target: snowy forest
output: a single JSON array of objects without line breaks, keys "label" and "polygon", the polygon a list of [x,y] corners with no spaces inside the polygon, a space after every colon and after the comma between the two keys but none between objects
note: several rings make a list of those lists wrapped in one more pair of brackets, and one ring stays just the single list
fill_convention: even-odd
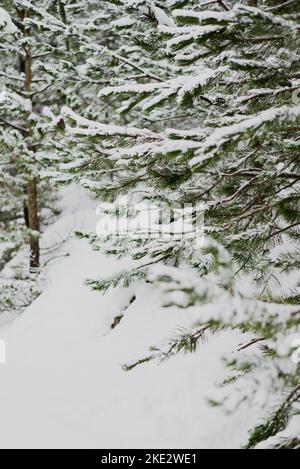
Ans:
[{"label": "snowy forest", "polygon": [[0,0],[0,448],[101,448],[300,449],[300,0]]}]

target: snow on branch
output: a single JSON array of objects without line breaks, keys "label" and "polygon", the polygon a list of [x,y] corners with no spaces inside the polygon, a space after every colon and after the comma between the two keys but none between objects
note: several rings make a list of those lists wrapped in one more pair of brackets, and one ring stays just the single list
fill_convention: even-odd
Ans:
[{"label": "snow on branch", "polygon": [[236,143],[244,135],[249,133],[249,136],[259,133],[264,133],[267,127],[275,129],[285,124],[285,125],[299,121],[300,115],[300,106],[299,105],[291,107],[285,106],[277,108],[272,108],[261,112],[256,115],[246,119],[239,123],[229,126],[220,128],[214,131],[206,140],[199,151],[199,154],[190,161],[190,165],[193,170],[196,170],[214,157],[220,154],[226,145]]},{"label": "snow on branch", "polygon": [[121,136],[133,138],[135,139],[140,138],[148,139],[150,138],[155,139],[159,135],[147,129],[141,129],[133,127],[119,126],[103,124],[94,122],[80,116],[69,108],[63,106],[61,116],[64,119],[69,119],[73,123],[75,123],[76,127],[68,126],[68,134],[87,136],[111,136],[109,137],[117,136]]},{"label": "snow on branch", "polygon": [[16,33],[18,29],[17,28],[14,24],[8,12],[2,8],[0,8],[0,32],[1,30],[5,33],[10,34]]},{"label": "snow on branch", "polygon": [[[213,82],[224,76],[227,71],[227,67],[220,67],[215,70],[208,69],[208,68],[199,70],[197,74],[181,76],[161,83],[154,83],[140,84],[136,82],[131,84],[120,86],[103,88],[98,95],[100,97],[105,97],[113,95],[131,94],[136,95],[141,95],[141,101],[143,101],[143,110],[148,111],[159,105],[163,101],[173,96],[177,96],[178,105],[184,103],[185,99],[190,96],[192,97],[196,95]],[[152,93],[157,93],[155,97],[147,99]]]}]

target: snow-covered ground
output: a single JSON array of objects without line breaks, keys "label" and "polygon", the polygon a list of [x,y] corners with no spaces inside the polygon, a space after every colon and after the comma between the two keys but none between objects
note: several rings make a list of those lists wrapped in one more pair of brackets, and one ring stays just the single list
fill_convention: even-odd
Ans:
[{"label": "snow-covered ground", "polygon": [[60,247],[58,256],[47,264],[47,285],[43,293],[16,319],[0,329],[0,338],[6,342],[7,364],[0,366],[0,448],[151,448],[211,448],[238,447],[245,441],[251,420],[251,411],[225,416],[219,408],[208,406],[207,400],[216,394],[215,382],[222,380],[224,371],[219,358],[222,353],[234,350],[240,341],[240,334],[222,334],[212,337],[193,354],[179,355],[159,365],[152,362],[137,367],[129,372],[123,371],[121,365],[144,356],[149,346],[160,344],[180,326],[190,326],[195,318],[184,309],[161,308],[157,292],[151,286],[141,283],[135,287],[136,300],[130,305],[118,326],[111,330],[112,322],[129,303],[132,292],[118,289],[103,296],[84,285],[85,279],[103,277],[128,266],[129,260],[117,261],[94,252],[86,242],[67,236],[75,229],[94,232],[97,222],[95,203],[79,189],[71,187],[63,190],[62,204],[64,208],[60,219],[45,232],[43,243],[47,246],[68,238]]}]

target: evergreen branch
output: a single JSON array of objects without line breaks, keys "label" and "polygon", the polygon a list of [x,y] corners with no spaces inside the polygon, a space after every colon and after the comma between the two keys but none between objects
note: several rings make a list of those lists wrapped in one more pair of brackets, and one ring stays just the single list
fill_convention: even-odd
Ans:
[{"label": "evergreen branch", "polygon": [[300,449],[300,438],[296,437],[294,438],[282,438],[280,442],[281,443],[274,444],[271,449],[278,449],[282,450],[293,449]]},{"label": "evergreen branch", "polygon": [[267,11],[276,11],[289,6],[293,4],[298,2],[298,0],[288,0],[278,5],[273,6],[267,9]]},{"label": "evergreen branch", "polygon": [[19,31],[23,32],[24,30],[24,26],[22,22],[17,19],[13,17],[11,17],[13,23],[19,30]]},{"label": "evergreen branch", "polygon": [[156,352],[150,355],[131,364],[122,366],[125,371],[129,371],[141,364],[143,364],[158,358],[162,361],[167,359],[183,350],[187,352],[195,352],[199,339],[205,340],[205,333],[211,326],[203,326],[192,333],[190,333],[184,330],[180,335],[171,340],[167,346],[166,350],[158,349],[154,347],[150,349]]},{"label": "evergreen branch", "polygon": [[22,82],[22,83],[24,82],[24,78],[20,77],[21,76],[9,75],[4,72],[1,72],[0,70],[0,76],[5,77],[3,78],[8,78],[9,80],[13,80]]},{"label": "evergreen branch", "polygon": [[125,371],[130,371],[132,370],[139,365],[149,362],[156,358],[156,356],[157,355],[154,354],[150,355],[138,360],[137,361],[130,364],[124,364],[122,365],[122,369]]},{"label": "evergreen branch", "polygon": [[277,90],[264,90],[257,93],[254,93],[248,96],[240,98],[239,101],[241,103],[245,103],[252,100],[261,98],[261,97],[273,95],[271,96],[277,96],[287,92],[292,92],[298,89],[300,89],[300,85],[296,85],[294,86],[293,86],[281,88]]},{"label": "evergreen branch", "polygon": [[223,0],[217,0],[217,2],[224,10],[228,12],[229,10],[230,12],[230,9],[225,3]]},{"label": "evergreen branch", "polygon": [[249,347],[259,342],[267,340],[266,338],[256,338],[254,339],[253,339],[249,342],[245,344],[240,344],[240,348],[238,348],[237,352],[244,350]]},{"label": "evergreen branch", "polygon": [[300,386],[297,386],[288,396],[287,398],[275,413],[271,417],[267,423],[258,426],[251,432],[249,440],[245,448],[250,449],[254,448],[259,443],[275,435],[279,432],[285,429],[289,421],[290,417],[291,408],[294,403],[299,401],[300,397]]},{"label": "evergreen branch", "polygon": [[212,207],[216,208],[217,206],[222,205],[225,203],[231,202],[232,201],[240,196],[243,192],[249,188],[256,179],[257,177],[257,175],[255,175],[250,181],[242,185],[235,193],[228,197],[212,203],[211,206]]},{"label": "evergreen branch", "polygon": [[278,235],[291,229],[300,225],[300,222],[296,222],[288,226],[278,230],[274,232],[270,235],[270,238]]},{"label": "evergreen branch", "polygon": [[0,122],[1,122],[6,125],[16,130],[17,130],[23,134],[26,134],[28,132],[25,128],[12,123],[1,117],[0,118]]},{"label": "evergreen branch", "polygon": [[[80,33],[74,29],[70,30],[67,24],[64,23],[64,21],[60,21],[49,13],[44,12],[26,0],[22,0],[22,4],[28,9],[34,12],[44,18],[51,23],[52,23],[58,28],[66,34],[66,37],[71,36],[75,36],[83,42],[84,42],[88,48],[90,45],[90,38]],[[156,75],[146,71],[141,67],[130,60],[111,50],[104,46],[99,46],[93,43],[93,47],[99,52],[102,53],[106,53],[115,59],[121,62],[138,71],[146,76],[159,82],[163,81],[160,77],[156,76]]]},{"label": "evergreen branch", "polygon": [[42,88],[42,89],[34,91],[30,93],[26,93],[25,96],[29,98],[31,98],[37,95],[38,94],[43,93],[48,90],[52,85],[53,87],[53,83],[49,83]]},{"label": "evergreen branch", "polygon": [[246,218],[252,217],[252,216],[265,211],[269,210],[272,206],[272,204],[268,204],[250,211],[246,211],[241,214],[238,216],[232,218],[232,220],[224,227],[227,229],[234,225],[236,221],[239,221]]}]

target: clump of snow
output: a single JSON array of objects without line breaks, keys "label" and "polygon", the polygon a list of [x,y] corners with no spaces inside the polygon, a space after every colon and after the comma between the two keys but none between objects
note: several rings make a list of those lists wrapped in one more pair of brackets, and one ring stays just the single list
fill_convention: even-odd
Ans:
[{"label": "clump of snow", "polygon": [[135,24],[136,22],[134,19],[127,16],[125,17],[123,17],[111,22],[111,26],[118,28],[122,28],[131,26]]},{"label": "clump of snow", "polygon": [[4,9],[0,7],[0,30],[2,30],[6,33],[11,34],[15,33],[17,30],[17,28],[12,21],[12,20],[8,12]]},{"label": "clump of snow", "polygon": [[158,23],[158,24],[162,25],[171,26],[169,27],[175,26],[175,24],[174,20],[165,13],[161,8],[154,6],[153,7],[153,12]]},{"label": "clump of snow", "polygon": [[202,21],[208,20],[222,23],[227,22],[231,19],[232,15],[232,13],[231,12],[227,12],[221,11],[223,12],[209,10],[205,11],[198,12],[193,10],[181,9],[175,9],[173,12],[173,16],[176,18],[192,18],[199,21],[199,23],[204,22]]},{"label": "clump of snow", "polygon": [[[62,107],[62,117],[69,118],[76,123],[79,127],[69,127],[67,131],[71,134],[88,135],[92,136],[101,135],[122,135],[135,138],[138,137],[144,137],[144,138],[157,136],[158,135],[146,129],[140,129],[132,127],[124,127],[120,126],[97,123],[93,121],[83,118],[67,107]],[[51,118],[51,111],[46,110],[47,115]]]}]

